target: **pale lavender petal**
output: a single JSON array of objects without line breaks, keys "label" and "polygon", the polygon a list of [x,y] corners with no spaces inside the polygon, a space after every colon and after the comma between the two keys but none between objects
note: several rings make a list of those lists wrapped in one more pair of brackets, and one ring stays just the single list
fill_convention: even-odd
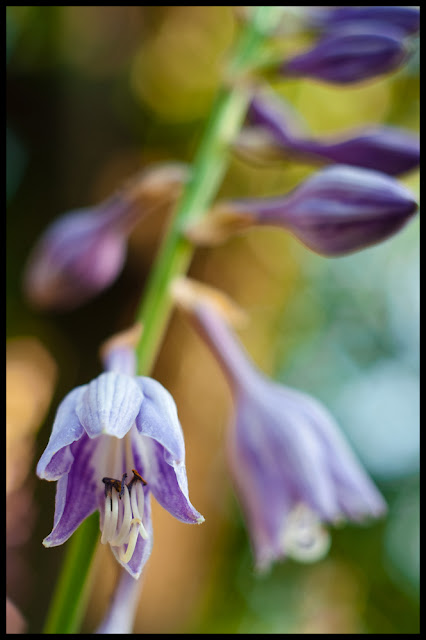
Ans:
[{"label": "pale lavender petal", "polygon": [[204,519],[201,515],[192,505],[189,499],[187,477],[184,461],[174,461],[163,446],[153,438],[137,434],[132,440],[133,454],[137,470],[141,469],[144,478],[157,501],[172,515],[182,522],[191,523],[201,523]]},{"label": "pale lavender petal", "polygon": [[107,371],[88,384],[86,389],[80,400],[76,410],[81,423],[90,438],[95,438],[102,434],[123,438],[134,423],[144,398],[142,392],[131,376]]},{"label": "pale lavender petal", "polygon": [[57,480],[64,474],[68,472],[73,460],[69,446],[83,435],[84,431],[77,416],[76,409],[79,400],[86,389],[86,385],[77,388],[68,393],[59,406],[56,415],[48,444],[39,461],[37,467],[37,473],[39,477],[49,480]]},{"label": "pale lavender petal", "polygon": [[61,545],[68,539],[85,518],[92,514],[99,506],[99,499],[100,489],[98,471],[93,464],[97,445],[97,441],[91,440],[85,434],[77,441],[70,445],[70,450],[73,457],[73,463],[68,473],[60,478],[57,485],[55,507],[54,526],[52,531],[42,543],[47,547]]},{"label": "pale lavender petal", "polygon": [[162,445],[164,449],[164,455],[166,459],[170,464],[183,462],[185,458],[185,449],[182,429],[178,418],[176,405],[172,396],[158,381],[148,377],[138,377],[134,380],[144,394],[144,401],[140,411],[136,419],[136,425],[139,432],[143,435],[152,438]]},{"label": "pale lavender petal", "polygon": [[361,520],[368,516],[373,517],[382,516],[386,511],[386,505],[380,493],[362,467],[336,423],[332,416],[320,402],[308,395],[298,391],[288,389],[289,394],[293,397],[294,403],[298,405],[305,416],[311,423],[317,434],[327,454],[329,470],[332,476],[336,489],[338,502],[343,514],[353,520]]}]

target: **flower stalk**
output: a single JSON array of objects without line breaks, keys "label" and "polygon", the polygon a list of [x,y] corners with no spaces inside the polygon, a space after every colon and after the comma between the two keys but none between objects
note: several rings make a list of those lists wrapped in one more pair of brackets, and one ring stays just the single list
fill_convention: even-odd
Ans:
[{"label": "flower stalk", "polygon": [[[187,272],[194,252],[194,247],[184,234],[188,222],[202,218],[207,211],[219,188],[227,167],[230,155],[229,146],[241,128],[251,97],[248,91],[237,82],[222,87],[219,91],[193,164],[191,176],[172,218],[149,278],[137,317],[144,327],[137,349],[138,375],[149,375],[162,342],[172,308],[173,303],[170,293],[170,285],[174,278]],[[93,526],[95,515],[81,523],[69,544],[62,571],[48,616],[44,633],[76,633],[79,629],[88,593],[86,586],[90,567],[99,536],[98,526]],[[273,7],[259,7],[253,8],[253,14],[244,27],[230,64],[228,77],[237,78],[250,68],[256,61],[257,55],[272,25],[271,14]]]}]

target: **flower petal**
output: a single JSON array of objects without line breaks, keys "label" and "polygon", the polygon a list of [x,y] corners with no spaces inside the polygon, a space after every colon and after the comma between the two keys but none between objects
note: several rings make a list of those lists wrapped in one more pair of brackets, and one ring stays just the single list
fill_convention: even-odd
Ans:
[{"label": "flower petal", "polygon": [[165,451],[165,457],[169,463],[185,461],[185,451],[184,440],[181,426],[178,418],[176,405],[172,396],[158,381],[148,377],[136,377],[135,381],[143,393],[144,397],[144,401],[140,411],[136,419],[136,425],[138,430],[141,434],[154,439],[164,447]]},{"label": "flower petal", "polygon": [[99,506],[99,487],[97,470],[93,463],[98,442],[91,440],[85,433],[79,440],[70,446],[73,462],[68,474],[62,476],[59,480],[57,486],[55,507],[54,526],[52,531],[42,543],[47,547],[61,545],[68,539],[85,518],[92,514]]},{"label": "flower petal", "polygon": [[84,431],[77,416],[76,409],[79,400],[86,389],[86,384],[73,390],[66,396],[59,406],[57,412],[48,444],[39,461],[37,467],[37,475],[41,478],[49,480],[57,480],[70,469],[73,459],[69,445],[76,441],[83,435]]},{"label": "flower petal", "polygon": [[106,434],[122,439],[130,429],[141,407],[143,399],[143,394],[131,376],[110,371],[101,375],[89,383],[76,408],[77,414],[86,432],[90,438],[95,438],[102,434]]},{"label": "flower petal", "polygon": [[137,433],[132,440],[133,455],[137,468],[142,470],[143,476],[148,483],[149,488],[158,502],[172,515],[182,522],[191,523],[200,523],[204,521],[203,516],[194,508],[189,500],[187,479],[184,461],[177,462],[173,461],[165,448],[151,437],[141,435]]}]

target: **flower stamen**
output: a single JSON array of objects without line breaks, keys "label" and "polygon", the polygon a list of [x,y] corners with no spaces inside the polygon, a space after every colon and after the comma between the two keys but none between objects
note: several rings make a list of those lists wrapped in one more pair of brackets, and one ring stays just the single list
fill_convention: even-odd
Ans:
[{"label": "flower stamen", "polygon": [[[139,533],[143,539],[148,539],[148,534],[142,522],[142,516],[144,512],[144,504],[145,498],[143,488],[147,483],[137,471],[133,469],[133,478],[127,485],[125,481],[127,474],[123,474],[121,481],[108,477],[102,478],[105,485],[105,503],[104,520],[101,541],[104,545],[107,541],[112,547],[119,547],[118,551],[121,562],[127,564],[132,558],[136,545]],[[124,545],[128,544],[126,551]]]}]

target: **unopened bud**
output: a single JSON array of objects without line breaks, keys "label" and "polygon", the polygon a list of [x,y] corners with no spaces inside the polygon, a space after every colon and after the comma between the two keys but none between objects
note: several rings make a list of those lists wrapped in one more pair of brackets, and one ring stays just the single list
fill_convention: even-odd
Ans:
[{"label": "unopened bud", "polygon": [[381,171],[390,175],[397,175],[405,173],[417,167],[420,160],[420,146],[418,138],[413,133],[392,127],[380,126],[362,129],[326,138],[311,138],[305,134],[300,134],[293,125],[286,103],[274,97],[260,94],[253,99],[250,109],[250,118],[268,134],[270,147],[275,143],[275,155],[280,148],[282,155],[292,154],[314,163],[332,163],[352,165]]},{"label": "unopened bud", "polygon": [[357,31],[342,32],[338,31],[323,38],[312,48],[307,51],[287,60],[281,67],[282,73],[287,76],[306,77],[337,84],[347,84],[354,83],[386,73],[396,69],[406,60],[407,52],[401,39],[392,34]]},{"label": "unopened bud", "polygon": [[246,226],[267,225],[285,229],[293,233],[302,243],[315,252],[330,257],[348,254],[381,242],[399,231],[413,216],[417,209],[417,204],[413,196],[405,187],[389,176],[379,172],[342,165],[335,165],[318,172],[299,185],[291,192],[283,196],[234,200],[225,202],[221,205],[229,216],[239,216],[246,221]]}]

